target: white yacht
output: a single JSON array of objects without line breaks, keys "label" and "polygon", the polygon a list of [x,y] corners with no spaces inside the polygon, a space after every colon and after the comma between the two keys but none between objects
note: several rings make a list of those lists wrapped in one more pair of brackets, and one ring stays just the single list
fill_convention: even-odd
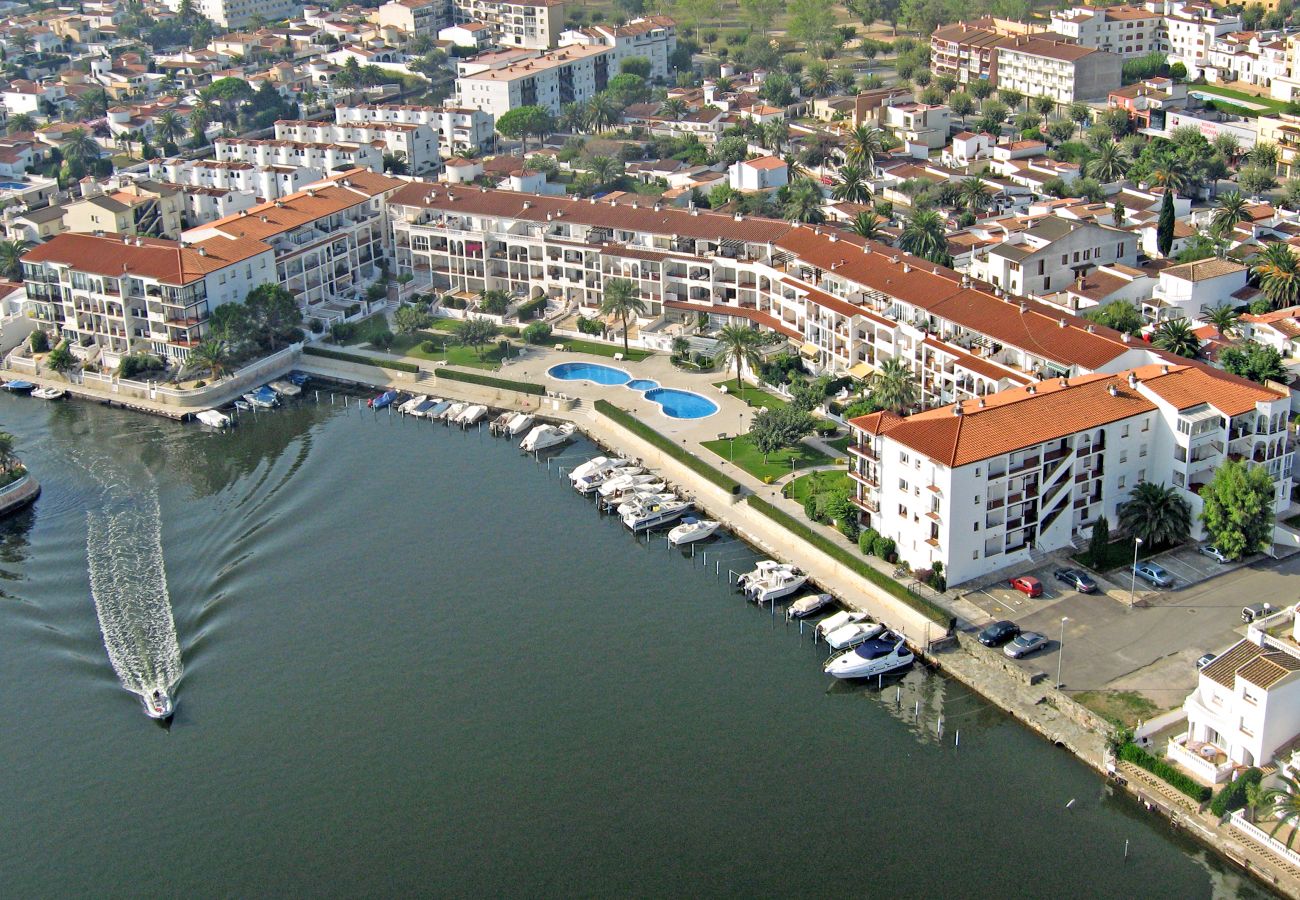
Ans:
[{"label": "white yacht", "polygon": [[794,619],[801,619],[816,613],[831,603],[834,599],[830,593],[821,593],[808,595],[793,602],[787,609],[787,617]]},{"label": "white yacht", "polygon": [[825,635],[826,642],[834,650],[841,650],[851,647],[878,636],[885,630],[883,625],[864,621],[847,624]]},{"label": "white yacht", "polygon": [[668,500],[659,499],[643,502],[622,516],[622,521],[630,530],[637,531],[654,528],[676,520],[692,508],[692,502],[674,497]]},{"label": "white yacht", "polygon": [[828,634],[846,625],[866,621],[870,617],[865,613],[846,611],[839,611],[819,621],[814,628],[815,636],[824,637]]},{"label": "white yacht", "polygon": [[737,579],[736,586],[738,590],[745,590],[749,585],[773,572],[786,567],[787,565],[774,560],[761,560],[753,570],[743,574]]},{"label": "white yacht", "polygon": [[776,571],[748,586],[746,590],[750,598],[761,605],[787,597],[801,589],[808,579],[808,575],[798,568],[788,567],[784,569]]},{"label": "white yacht", "polygon": [[464,409],[454,421],[463,427],[468,427],[475,424],[487,414],[488,408],[483,405],[470,405]]},{"label": "white yacht", "polygon": [[657,502],[664,503],[678,499],[676,494],[669,491],[647,491],[634,489],[631,494],[615,508],[620,517],[625,515],[638,506]]},{"label": "white yacht", "polygon": [[174,713],[174,703],[165,689],[157,689],[142,695],[142,699],[146,713],[150,718],[158,720],[166,720],[172,717]]},{"label": "white yacht", "polygon": [[233,422],[232,417],[213,409],[198,411],[195,415],[196,420],[203,424],[217,428],[228,428]]},{"label": "white yacht", "polygon": [[[620,459],[603,456],[598,456],[576,466],[569,474],[570,481],[575,488],[581,490],[581,485],[587,482],[597,482],[605,477],[607,473],[631,464],[629,460]],[[538,426],[539,429],[546,426]]]},{"label": "white yacht", "polygon": [[668,540],[671,545],[678,546],[688,544],[706,539],[714,534],[720,526],[720,522],[709,520],[703,520],[687,516],[681,524],[675,527],[669,532]]},{"label": "white yacht", "polygon": [[517,437],[533,425],[534,417],[530,414],[521,412],[513,415],[506,424],[504,429],[506,433],[513,437]]},{"label": "white yacht", "polygon": [[662,481],[654,481],[643,484],[624,488],[606,496],[600,497],[598,501],[605,510],[615,510],[620,506],[642,497],[653,496],[667,491],[667,485]]},{"label": "white yacht", "polygon": [[620,466],[615,468],[603,468],[585,475],[577,479],[571,479],[571,484],[579,493],[586,494],[597,491],[604,485],[622,478],[625,475],[630,475],[634,471],[638,473],[643,470],[630,466]]},{"label": "white yacht", "polygon": [[489,425],[489,429],[492,434],[504,434],[506,426],[513,414],[508,410],[502,412],[491,421]]},{"label": "white yacht", "polygon": [[913,663],[914,655],[902,638],[892,634],[886,634],[879,637],[863,641],[852,648],[830,658],[822,668],[825,673],[841,679],[867,678],[879,676],[901,669]]},{"label": "white yacht", "polygon": [[417,407],[418,407],[429,399],[428,395],[417,395],[401,404],[398,408],[398,412],[404,414],[409,415],[413,414]]},{"label": "white yacht", "polygon": [[600,496],[604,498],[615,496],[628,489],[642,487],[659,480],[660,476],[653,473],[646,473],[643,468],[631,466],[616,470],[594,487]]},{"label": "white yacht", "polygon": [[557,426],[544,424],[536,427],[526,435],[520,445],[521,450],[528,452],[540,451],[561,445],[570,439],[576,431],[576,427],[572,422]]}]

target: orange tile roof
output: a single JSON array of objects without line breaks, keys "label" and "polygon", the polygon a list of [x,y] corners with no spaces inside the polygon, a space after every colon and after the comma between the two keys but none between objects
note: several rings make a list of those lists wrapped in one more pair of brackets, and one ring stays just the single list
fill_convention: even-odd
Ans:
[{"label": "orange tile roof", "polygon": [[1253,411],[1257,402],[1267,402],[1279,399],[1278,393],[1258,384],[1223,371],[1203,366],[1188,366],[1170,367],[1168,374],[1163,374],[1158,367],[1145,367],[1136,371],[1148,390],[1176,409],[1184,410],[1206,403],[1225,415],[1234,416]]},{"label": "orange tile roof", "polygon": [[76,271],[113,277],[133,275],[179,286],[200,280],[209,273],[270,250],[269,246],[260,241],[220,236],[184,246],[179,242],[152,238],[129,238],[78,233],[64,233],[56,235],[24,254],[23,260],[30,263],[51,262],[65,265]]},{"label": "orange tile roof", "polygon": [[226,217],[199,227],[215,229],[233,235],[258,239],[265,239],[368,201],[373,196],[401,185],[405,182],[361,169],[355,169],[331,177],[328,183],[310,187],[276,200],[257,205],[241,213]]}]

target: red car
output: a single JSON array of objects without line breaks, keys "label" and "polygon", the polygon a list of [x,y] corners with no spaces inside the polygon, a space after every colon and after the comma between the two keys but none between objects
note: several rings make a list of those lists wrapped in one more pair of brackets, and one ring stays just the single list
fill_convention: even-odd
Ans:
[{"label": "red car", "polygon": [[1025,594],[1032,599],[1041,596],[1043,592],[1043,587],[1041,583],[1037,578],[1030,576],[1019,576],[1010,580],[1009,584],[1012,588]]}]

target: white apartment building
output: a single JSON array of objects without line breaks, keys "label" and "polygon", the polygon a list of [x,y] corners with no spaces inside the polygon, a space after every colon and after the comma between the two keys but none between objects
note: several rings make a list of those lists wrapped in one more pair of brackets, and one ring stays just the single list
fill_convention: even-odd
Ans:
[{"label": "white apartment building", "polygon": [[371,20],[381,28],[394,28],[404,33],[407,37],[424,36],[432,38],[438,35],[439,30],[452,23],[452,9],[450,0],[389,0],[377,8],[371,15]]},{"label": "white apartment building", "polygon": [[1160,271],[1151,299],[1142,305],[1145,318],[1151,322],[1182,318],[1199,319],[1205,310],[1222,304],[1237,305],[1242,302],[1235,294],[1247,287],[1249,268],[1232,260],[1212,257],[1207,259],[1171,266]]},{"label": "white apartment building", "polygon": [[999,89],[1014,89],[1030,97],[1050,97],[1061,106],[1075,101],[1103,98],[1121,84],[1122,59],[1120,55],[1043,37],[1019,37],[998,47],[997,81]]},{"label": "white apartment building", "polygon": [[222,236],[264,242],[274,250],[273,276],[298,299],[306,315],[328,322],[344,317],[347,304],[356,301],[379,275],[378,261],[389,254],[385,199],[405,182],[360,169],[341,173],[297,193],[184,232],[183,240],[199,242]]},{"label": "white apartment building", "polygon": [[285,140],[259,140],[237,137],[222,137],[213,142],[216,160],[226,162],[246,162],[261,166],[304,166],[328,172],[347,170],[360,167],[381,173],[383,167],[383,148],[369,144],[352,144],[310,143]]},{"label": "white apartment building", "polygon": [[240,191],[191,185],[177,185],[183,204],[182,216],[185,228],[191,228],[229,216],[234,215],[251,208],[261,201],[251,192]]},{"label": "white apartment building", "polygon": [[381,147],[383,153],[399,155],[406,161],[409,175],[436,175],[442,166],[439,150],[439,133],[425,124],[376,122],[343,124],[306,120],[278,120],[274,126],[276,140],[318,144],[334,144],[344,146],[360,146],[365,145]]},{"label": "white apartment building", "polygon": [[446,41],[458,47],[469,47],[479,51],[487,50],[492,44],[496,36],[491,26],[485,23],[477,22],[466,22],[445,27],[439,30],[437,36],[439,41]]},{"label": "white apartment building", "polygon": [[390,104],[374,105],[360,104],[351,106],[340,106],[335,108],[336,123],[343,125],[373,123],[391,123],[425,125],[435,130],[440,136],[438,144],[440,154],[447,158],[466,151],[485,152],[492,148],[495,140],[494,121],[492,116],[478,109]]},{"label": "white apartment building", "polygon": [[[195,0],[194,5],[195,10],[208,19],[228,30],[245,26],[250,23],[254,16],[258,16],[267,21],[287,20],[299,17],[303,11],[302,0]],[[164,0],[165,5],[173,11],[180,9],[182,0]]]},{"label": "white apartment building", "polygon": [[672,73],[671,57],[677,49],[676,23],[666,15],[632,19],[621,26],[595,25],[563,32],[559,39],[559,46],[584,45],[603,45],[613,48],[612,71],[616,74],[620,71],[623,60],[633,57],[645,58],[651,63],[650,78],[657,81],[667,81]]},{"label": "white apartment building", "polygon": [[124,355],[147,350],[168,361],[181,361],[205,337],[210,310],[223,303],[243,300],[250,290],[274,277],[273,249],[261,241],[222,234],[191,243],[139,237],[62,233],[24,254],[23,269],[29,303],[40,325],[53,333],[54,339],[67,339],[72,353],[87,364],[115,368]]},{"label": "white apartment building", "polygon": [[1279,32],[1231,32],[1215,40],[1208,53],[1205,74],[1207,79],[1224,83],[1238,81],[1270,88],[1275,79],[1286,78],[1289,69],[1288,64],[1287,41]]},{"label": "white apartment building", "polygon": [[1149,9],[1125,5],[1106,7],[1077,7],[1052,12],[1050,31],[1071,39],[1082,46],[1116,54],[1126,60],[1161,51],[1164,26],[1163,16]]},{"label": "white apartment building", "polygon": [[493,26],[498,43],[505,47],[519,47],[543,50],[556,47],[565,21],[565,0],[453,0],[455,22],[484,22]]},{"label": "white apartment building", "polygon": [[520,106],[539,105],[557,115],[565,103],[586,101],[605,88],[610,78],[617,73],[612,67],[613,49],[605,46],[581,46],[575,45],[547,53],[533,58],[459,77],[456,81],[456,105],[481,110],[496,118]]},{"label": "white apartment building", "polygon": [[1092,223],[1051,216],[1043,219],[1031,228],[1008,235],[1006,241],[973,256],[969,272],[973,277],[1013,294],[1042,298],[1065,289],[1097,267],[1118,263],[1131,266],[1137,263],[1138,241],[1134,235],[1124,230]]},{"label": "white apartment building", "polygon": [[788,184],[788,166],[780,157],[768,156],[749,160],[738,161],[728,168],[728,184],[732,189],[743,192],[768,191],[777,189]]},{"label": "white apartment building", "polygon": [[883,127],[905,145],[918,145],[929,150],[941,149],[947,145],[949,138],[950,109],[944,105],[932,105],[916,102],[907,102],[883,107]]},{"label": "white apartment building", "polygon": [[1186,66],[1189,78],[1198,78],[1209,63],[1210,50],[1222,36],[1242,30],[1240,17],[1201,0],[1166,0],[1161,4],[1151,4],[1159,8],[1163,5],[1165,29],[1162,50],[1167,53],[1170,65],[1180,62]]},{"label": "white apartment building", "polygon": [[183,187],[192,186],[247,194],[257,202],[276,199],[297,192],[307,185],[321,180],[325,175],[325,170],[308,166],[278,165],[256,165],[252,163],[211,160],[190,160],[183,157],[173,157],[149,162],[149,173],[151,178]]},{"label": "white apartment building", "polygon": [[853,420],[850,471],[864,523],[896,541],[900,557],[916,568],[943,563],[950,585],[1029,560],[1033,552],[1051,552],[1083,538],[1100,515],[1116,521],[1118,507],[1137,484],[1148,481],[1174,486],[1191,507],[1195,524],[1203,504],[1198,492],[1230,454],[1266,468],[1276,484],[1275,507],[1283,510],[1289,502],[1293,448],[1288,435],[1289,391],[1246,382],[1200,364],[1167,362],[1105,373],[1050,379],[901,418],[887,411]]}]

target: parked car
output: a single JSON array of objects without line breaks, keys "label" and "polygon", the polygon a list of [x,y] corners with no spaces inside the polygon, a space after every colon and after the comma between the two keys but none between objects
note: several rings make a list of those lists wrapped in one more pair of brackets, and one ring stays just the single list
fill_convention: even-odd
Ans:
[{"label": "parked car", "polygon": [[1097,585],[1089,576],[1080,570],[1068,568],[1054,570],[1054,576],[1057,580],[1082,593],[1088,594],[1093,593],[1097,590]]},{"label": "parked car", "polygon": [[1019,659],[1047,647],[1050,640],[1041,633],[1029,631],[1020,633],[1017,637],[1004,647],[1004,653],[1011,658]]},{"label": "parked car", "polygon": [[1226,555],[1216,547],[1208,544],[1198,546],[1198,552],[1201,554],[1211,558],[1222,564],[1229,561]]},{"label": "parked car", "polygon": [[1032,576],[1019,576],[1014,578],[1010,579],[1009,584],[1012,588],[1025,594],[1032,599],[1041,596],[1043,592],[1043,587],[1040,581],[1036,578]]},{"label": "parked car", "polygon": [[1150,562],[1141,562],[1132,567],[1132,570],[1137,577],[1157,587],[1163,588],[1171,586],[1174,581],[1173,576],[1166,570],[1157,564]]},{"label": "parked car", "polygon": [[1243,622],[1249,623],[1257,619],[1268,615],[1272,613],[1273,609],[1269,603],[1258,603],[1243,607],[1241,617]]},{"label": "parked car", "polygon": [[1014,622],[1003,620],[989,625],[979,633],[978,640],[984,645],[990,647],[1000,646],[1020,634],[1020,628]]},{"label": "parked car", "polygon": [[1217,658],[1217,654],[1213,653],[1204,653],[1196,662],[1196,668],[1198,671],[1204,668],[1215,659]]}]

